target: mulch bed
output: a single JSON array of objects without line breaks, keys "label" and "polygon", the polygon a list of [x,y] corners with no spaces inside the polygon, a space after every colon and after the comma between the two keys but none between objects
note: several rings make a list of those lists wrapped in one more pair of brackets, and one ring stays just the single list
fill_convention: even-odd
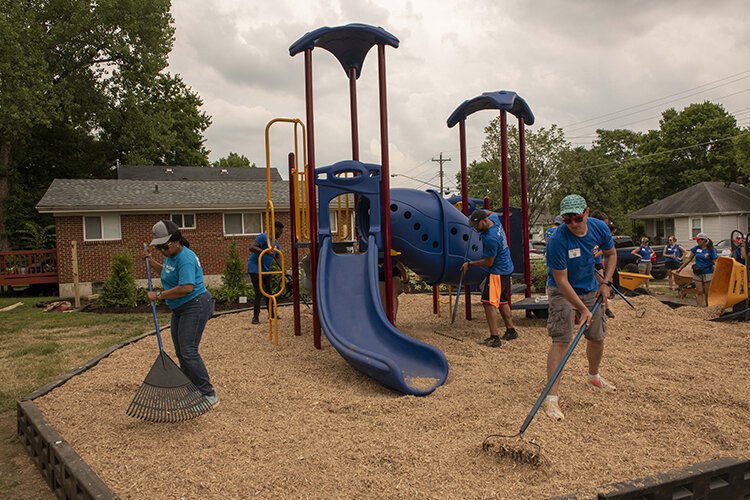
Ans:
[{"label": "mulch bed", "polygon": [[612,300],[613,310],[602,373],[619,387],[615,394],[601,394],[585,387],[585,345],[581,345],[569,362],[561,387],[561,406],[567,418],[558,424],[539,414],[525,436],[542,444],[546,464],[537,468],[490,456],[480,448],[486,434],[515,434],[545,383],[545,356],[549,345],[544,320],[527,320],[521,311],[514,314],[520,338],[494,350],[476,344],[488,332],[480,304],[476,304],[474,322],[459,319],[449,326],[446,305],[441,319],[434,317],[429,295],[402,296],[397,326],[412,336],[437,346],[445,352],[451,367],[447,383],[427,398],[404,396],[384,388],[351,368],[325,340],[319,352],[312,347],[310,317],[303,305],[303,337],[294,337],[291,308],[283,308],[278,348],[268,341],[267,324],[250,326],[250,312],[214,318],[208,323],[201,349],[222,404],[198,419],[178,424],[151,424],[129,418],[124,412],[157,355],[156,338],[150,337],[119,350],[93,368],[36,401],[46,418],[121,498],[371,497],[542,498],[574,492],[589,498],[602,484],[630,480],[722,456],[750,458],[750,370],[749,325],[706,322],[707,311],[694,308],[671,309],[649,296],[630,299],[648,310],[640,320],[621,300]]}]

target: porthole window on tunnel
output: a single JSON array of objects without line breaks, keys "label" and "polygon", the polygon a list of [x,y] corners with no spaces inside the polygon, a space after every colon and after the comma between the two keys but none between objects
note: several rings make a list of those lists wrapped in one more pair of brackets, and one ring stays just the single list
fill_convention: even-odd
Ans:
[{"label": "porthole window on tunnel", "polygon": [[476,251],[475,252],[479,250],[477,249],[479,249],[477,245],[472,245],[472,251]]},{"label": "porthole window on tunnel", "polygon": [[415,231],[416,230],[419,230],[421,228],[421,224],[419,223],[415,223],[413,227]]},{"label": "porthole window on tunnel", "polygon": [[469,240],[469,236],[466,234],[465,233],[462,237],[463,241],[467,241]]},{"label": "porthole window on tunnel", "polygon": [[437,241],[433,241],[432,246],[432,247],[436,249],[437,248],[439,247],[439,243]]},{"label": "porthole window on tunnel", "polygon": [[453,227],[455,228],[451,228],[451,231],[450,231],[452,235],[456,235],[458,231],[457,228]]},{"label": "porthole window on tunnel", "polygon": [[390,205],[390,209],[392,212],[396,212],[398,210],[398,206],[396,204],[392,204]]},{"label": "porthole window on tunnel", "polygon": [[406,219],[410,219],[412,215],[413,214],[409,211],[406,211],[404,214],[404,218]]},{"label": "porthole window on tunnel", "polygon": [[427,241],[429,238],[430,237],[426,234],[423,234],[421,237],[422,241]]}]

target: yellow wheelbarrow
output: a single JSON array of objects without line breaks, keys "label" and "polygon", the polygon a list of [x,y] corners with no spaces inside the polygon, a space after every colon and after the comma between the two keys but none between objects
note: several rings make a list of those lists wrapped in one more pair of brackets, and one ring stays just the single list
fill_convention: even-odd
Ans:
[{"label": "yellow wheelbarrow", "polygon": [[645,284],[647,284],[650,279],[654,279],[653,276],[635,273],[623,272],[619,272],[619,277],[620,287],[631,291],[635,291],[639,287]]},{"label": "yellow wheelbarrow", "polygon": [[708,306],[721,306],[725,309],[745,300],[748,298],[747,267],[728,257],[719,257],[715,265],[714,275],[709,288],[708,297]]}]

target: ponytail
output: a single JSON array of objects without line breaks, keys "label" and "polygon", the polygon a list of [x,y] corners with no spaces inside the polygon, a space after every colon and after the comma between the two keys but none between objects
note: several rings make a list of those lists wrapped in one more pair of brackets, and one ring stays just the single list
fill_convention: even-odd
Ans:
[{"label": "ponytail", "polygon": [[170,238],[169,241],[175,241],[179,242],[181,246],[189,248],[190,244],[188,240],[182,236],[181,231],[176,231],[178,232],[173,233]]},{"label": "ponytail", "polygon": [[714,249],[713,241],[709,238],[707,242],[707,249],[710,251]]}]

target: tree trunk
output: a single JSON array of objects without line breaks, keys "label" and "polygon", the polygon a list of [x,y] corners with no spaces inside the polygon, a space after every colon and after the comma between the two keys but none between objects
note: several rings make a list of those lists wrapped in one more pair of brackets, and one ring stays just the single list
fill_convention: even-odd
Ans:
[{"label": "tree trunk", "polygon": [[6,229],[6,219],[8,196],[8,174],[10,166],[11,144],[4,136],[0,135],[0,251],[5,251],[9,250],[9,240]]}]

